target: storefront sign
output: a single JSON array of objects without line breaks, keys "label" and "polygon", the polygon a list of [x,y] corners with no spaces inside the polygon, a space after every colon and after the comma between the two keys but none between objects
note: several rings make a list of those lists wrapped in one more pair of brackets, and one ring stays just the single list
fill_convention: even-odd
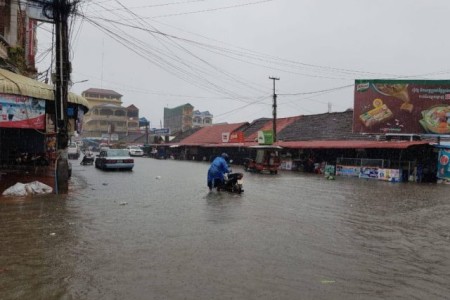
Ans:
[{"label": "storefront sign", "polygon": [[30,97],[0,94],[0,127],[7,128],[22,128],[45,129],[45,100],[38,100]]},{"label": "storefront sign", "polygon": [[223,132],[221,136],[222,138],[222,143],[228,143],[230,138],[230,133],[228,132],[224,132],[224,134]]},{"label": "storefront sign", "polygon": [[448,116],[450,112],[450,80],[355,80],[355,87],[353,131],[361,133],[409,133],[450,134],[450,121]]},{"label": "storefront sign", "polygon": [[272,145],[273,143],[273,131],[271,130],[266,130],[262,131],[258,131],[258,144],[263,145]]},{"label": "storefront sign", "polygon": [[438,170],[437,177],[441,179],[443,179],[450,180],[450,161],[449,163],[450,157],[450,149],[441,149],[439,153],[438,164]]},{"label": "storefront sign", "polygon": [[234,132],[230,134],[228,142],[231,143],[244,143],[244,133],[241,131],[237,131],[239,132]]}]

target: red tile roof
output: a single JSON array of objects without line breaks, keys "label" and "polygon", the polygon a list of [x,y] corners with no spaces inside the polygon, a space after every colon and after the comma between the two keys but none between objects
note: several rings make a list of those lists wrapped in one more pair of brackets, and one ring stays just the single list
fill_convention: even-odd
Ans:
[{"label": "red tile roof", "polygon": [[240,129],[248,125],[247,121],[242,123],[228,124],[220,124],[204,127],[191,135],[182,140],[176,144],[183,145],[193,145],[216,144],[222,144],[222,133],[228,132],[231,133]]}]

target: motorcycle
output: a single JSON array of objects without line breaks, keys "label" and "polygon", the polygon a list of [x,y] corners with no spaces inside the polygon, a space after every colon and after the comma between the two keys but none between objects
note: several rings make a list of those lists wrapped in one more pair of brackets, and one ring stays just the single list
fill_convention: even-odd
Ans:
[{"label": "motorcycle", "polygon": [[93,153],[89,152],[85,152],[83,158],[80,163],[80,165],[93,165],[95,157],[94,159],[94,157]]},{"label": "motorcycle", "polygon": [[225,175],[223,184],[220,184],[217,188],[218,191],[223,190],[234,193],[240,194],[244,192],[243,185],[243,173],[233,173],[229,172],[231,173],[225,174]]}]

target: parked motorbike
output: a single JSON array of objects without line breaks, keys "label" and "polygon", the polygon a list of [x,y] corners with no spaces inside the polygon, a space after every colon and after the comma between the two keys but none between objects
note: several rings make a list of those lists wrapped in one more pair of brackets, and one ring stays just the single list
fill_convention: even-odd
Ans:
[{"label": "parked motorbike", "polygon": [[244,192],[243,185],[243,173],[227,173],[229,174],[225,174],[224,183],[217,187],[217,191],[223,190],[234,193],[240,194]]},{"label": "parked motorbike", "polygon": [[93,153],[91,152],[86,151],[84,154],[83,158],[80,163],[80,165],[93,165],[94,161],[95,158]]}]

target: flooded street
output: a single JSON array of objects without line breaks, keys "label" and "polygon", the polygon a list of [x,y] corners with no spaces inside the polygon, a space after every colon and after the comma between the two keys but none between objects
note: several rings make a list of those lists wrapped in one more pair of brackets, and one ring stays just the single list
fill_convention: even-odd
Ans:
[{"label": "flooded street", "polygon": [[24,200],[0,198],[0,299],[447,299],[450,292],[450,187],[442,185],[398,184],[343,178],[331,182],[320,176],[285,171],[277,176],[244,173],[244,194],[210,193],[206,186],[207,163],[136,158],[134,172],[105,172],[73,162],[73,174],[70,193],[66,198],[53,195]]}]

